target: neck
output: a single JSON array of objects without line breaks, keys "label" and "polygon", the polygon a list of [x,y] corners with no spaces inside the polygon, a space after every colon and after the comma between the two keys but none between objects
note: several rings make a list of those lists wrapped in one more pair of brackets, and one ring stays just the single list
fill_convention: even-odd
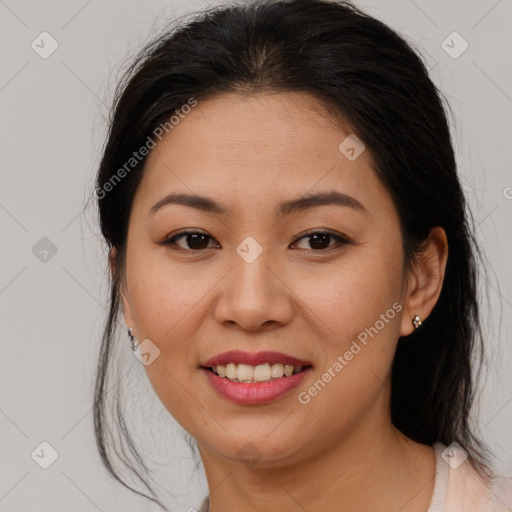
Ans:
[{"label": "neck", "polygon": [[258,470],[258,464],[251,468],[245,466],[240,462],[221,458],[210,450],[200,447],[210,492],[210,512],[222,512],[236,510],[240,512],[252,512],[274,509],[320,512],[336,509],[340,511],[371,510],[375,512],[388,512],[395,509],[404,512],[427,512],[433,494],[435,479],[435,456],[432,448],[412,441],[399,432],[391,423],[390,417],[383,426],[381,415],[375,413],[375,420],[369,418],[338,444],[297,463],[284,465],[275,464]]}]

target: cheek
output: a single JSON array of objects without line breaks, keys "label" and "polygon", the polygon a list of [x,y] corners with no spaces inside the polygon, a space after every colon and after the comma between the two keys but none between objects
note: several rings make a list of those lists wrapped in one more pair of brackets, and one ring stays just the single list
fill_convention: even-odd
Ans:
[{"label": "cheek", "polygon": [[201,417],[204,412],[198,405],[199,397],[194,397],[192,376],[197,370],[197,348],[193,342],[200,327],[200,319],[204,312],[204,294],[212,285],[208,282],[202,282],[157,258],[148,265],[148,259],[141,254],[132,253],[132,260],[127,266],[133,317],[140,339],[150,339],[160,350],[159,356],[149,365],[145,367],[146,374],[157,396],[172,416],[179,422],[190,423],[190,417]]},{"label": "cheek", "polygon": [[348,428],[375,401],[386,382],[392,363],[399,335],[403,306],[399,301],[401,297],[402,260],[399,241],[393,244],[380,244],[361,246],[349,256],[340,259],[340,263],[327,275],[317,276],[316,287],[312,281],[304,288],[304,293],[309,293],[308,303],[314,306],[315,312],[326,327],[320,341],[324,355],[316,384],[302,395],[303,402],[311,401],[311,410],[320,417],[324,414],[332,414],[332,403],[344,404],[333,418],[334,430]]},{"label": "cheek", "polygon": [[308,417],[330,417],[330,425],[323,434],[331,441],[344,432],[348,434],[388,389],[389,381],[388,377],[398,340],[403,306],[400,302],[401,259],[388,253],[385,257],[374,258],[368,253],[367,257],[361,255],[353,260],[347,259],[329,279],[324,279],[319,287],[310,287],[310,304],[315,304],[315,312],[326,327],[319,343],[325,355],[315,381],[302,390],[299,401],[304,407]]},{"label": "cheek", "polygon": [[311,272],[296,273],[301,276],[296,278],[294,290],[323,323],[327,336],[323,338],[330,352],[339,350],[347,345],[361,333],[363,338],[366,331],[376,324],[379,331],[393,331],[393,335],[399,332],[399,313],[402,307],[399,303],[401,296],[402,262],[400,249],[392,249],[398,245],[392,244],[387,246],[375,243],[348,249],[333,265],[316,265]]},{"label": "cheek", "polygon": [[196,313],[200,308],[200,300],[205,291],[195,282],[184,277],[175,266],[171,267],[150,254],[135,250],[130,254],[131,258],[127,263],[127,277],[130,291],[132,314],[139,340],[148,339],[159,348],[159,355],[152,363],[144,368],[157,394],[166,407],[174,407],[180,394],[180,382],[185,384],[190,375],[190,370],[194,361],[194,347],[191,342],[198,327],[194,321]]},{"label": "cheek", "polygon": [[162,250],[154,250],[134,249],[130,255],[131,259],[127,263],[127,273],[132,303],[134,320],[144,335],[158,343],[163,343],[167,346],[176,335],[189,325],[194,316],[193,312],[201,303],[207,290],[212,287],[215,282],[215,275],[201,273],[201,280],[193,264],[189,266],[173,264],[164,247]]}]

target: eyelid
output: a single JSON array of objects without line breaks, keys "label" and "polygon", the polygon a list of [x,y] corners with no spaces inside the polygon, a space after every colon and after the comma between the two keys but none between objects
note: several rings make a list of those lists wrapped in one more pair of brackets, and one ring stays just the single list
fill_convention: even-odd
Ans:
[{"label": "eyelid", "polygon": [[345,245],[351,243],[350,239],[346,236],[340,233],[335,232],[328,229],[319,228],[315,228],[305,232],[301,234],[293,241],[291,245],[295,244],[304,238],[311,235],[318,234],[323,234],[328,235],[337,240],[339,242],[325,249],[316,250],[312,249],[306,249],[312,252],[319,253],[324,253],[333,249],[334,249],[340,245]]},{"label": "eyelid", "polygon": [[[176,245],[174,241],[180,237],[185,235],[192,234],[200,234],[205,236],[212,240],[216,239],[210,235],[206,232],[196,228],[185,228],[182,230],[165,237],[164,239],[157,243],[160,245],[165,246]],[[178,246],[178,250],[180,249],[184,251],[191,252],[200,252],[206,249],[196,250],[188,249],[184,249]]]},{"label": "eyelid", "polygon": [[309,235],[318,234],[326,234],[346,240],[347,242],[349,241],[348,237],[341,233],[325,228],[313,228],[311,229],[306,231],[302,233],[297,236],[296,241],[300,239]]}]

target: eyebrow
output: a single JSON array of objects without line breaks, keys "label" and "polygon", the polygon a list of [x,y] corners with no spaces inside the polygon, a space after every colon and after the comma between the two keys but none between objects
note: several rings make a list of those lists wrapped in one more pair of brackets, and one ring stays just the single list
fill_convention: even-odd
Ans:
[{"label": "eyebrow", "polygon": [[[285,201],[278,204],[278,212],[282,215],[287,215],[298,211],[302,211],[319,206],[330,205],[335,205],[349,207],[364,213],[368,213],[367,209],[360,201],[353,197],[335,190],[313,194],[307,194],[299,198]],[[230,210],[213,199],[208,197],[185,193],[171,193],[159,201],[149,210],[148,215],[152,215],[163,207],[170,204],[176,204],[195,208],[204,211],[221,215],[227,215]]]}]

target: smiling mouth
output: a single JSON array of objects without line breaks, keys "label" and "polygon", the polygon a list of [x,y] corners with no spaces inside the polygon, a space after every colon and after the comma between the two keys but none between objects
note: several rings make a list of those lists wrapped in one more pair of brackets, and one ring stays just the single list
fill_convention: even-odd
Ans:
[{"label": "smiling mouth", "polygon": [[274,364],[266,363],[254,366],[246,364],[229,363],[225,365],[218,365],[211,367],[202,367],[218,376],[235,383],[266,383],[281,379],[285,379],[291,376],[312,368],[311,365],[300,366],[296,365],[275,363]]}]

